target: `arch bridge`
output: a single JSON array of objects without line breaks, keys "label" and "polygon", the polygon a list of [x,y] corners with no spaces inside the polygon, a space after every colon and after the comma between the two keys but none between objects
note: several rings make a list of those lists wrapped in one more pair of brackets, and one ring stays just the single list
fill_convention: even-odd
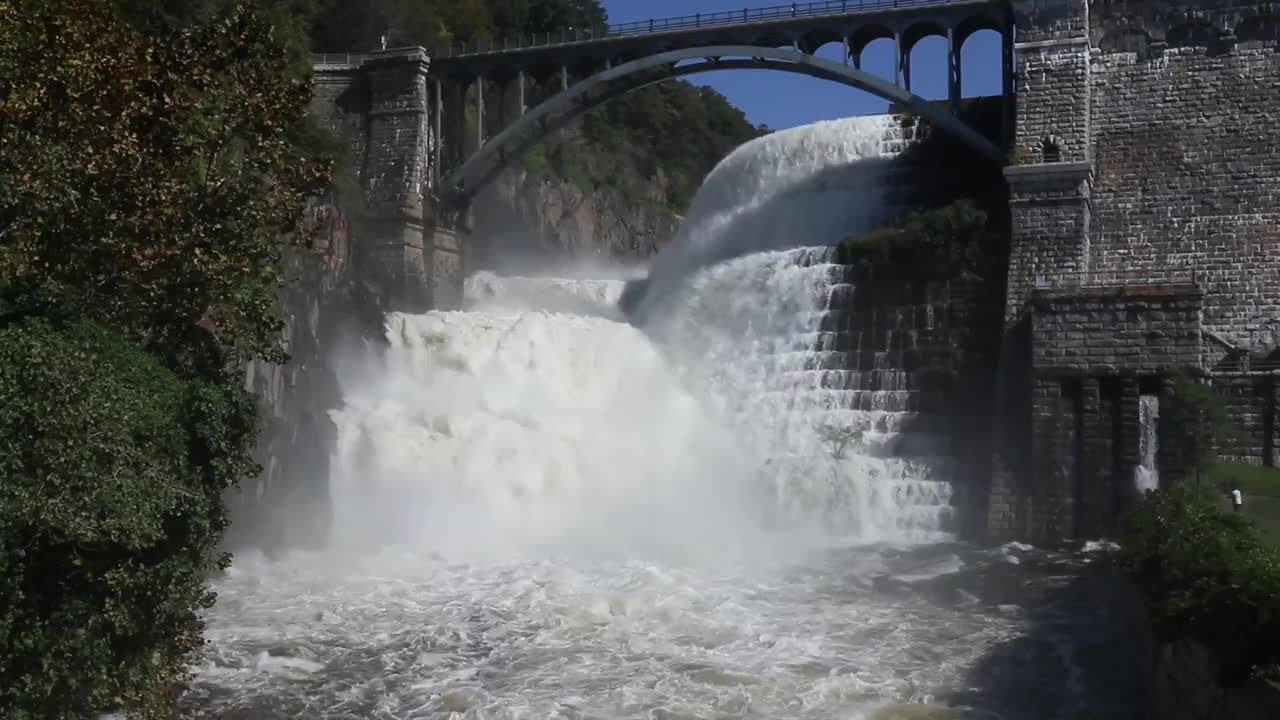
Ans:
[{"label": "arch bridge", "polygon": [[[566,28],[557,32],[438,49],[420,57],[421,86],[412,100],[419,106],[407,109],[403,97],[394,112],[420,112],[430,123],[421,131],[430,148],[417,173],[422,190],[452,208],[463,208],[506,165],[549,134],[594,107],[639,88],[669,79],[728,69],[766,69],[820,78],[869,92],[920,115],[942,131],[953,133],[998,164],[1004,154],[997,145],[953,116],[961,96],[961,50],[966,40],[981,30],[994,30],[1002,35],[1002,85],[1006,102],[1006,136],[1011,130],[1013,106],[1013,16],[1004,0],[826,0],[611,25],[599,30]],[[945,38],[950,109],[912,94],[911,52],[921,40],[935,35]],[[318,55],[315,64],[320,77],[367,69],[375,73],[370,90],[375,106],[394,78],[377,79],[377,68],[407,57],[403,49],[363,55]],[[893,77],[885,80],[862,70],[862,56],[871,42],[891,39],[895,57]],[[814,54],[832,43],[839,45],[841,61],[826,60]]]}]

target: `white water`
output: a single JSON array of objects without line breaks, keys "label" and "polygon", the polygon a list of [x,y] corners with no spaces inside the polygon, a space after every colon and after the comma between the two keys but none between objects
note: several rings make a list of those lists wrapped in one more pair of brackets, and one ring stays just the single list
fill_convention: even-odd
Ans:
[{"label": "white water", "polygon": [[[1025,548],[982,553],[954,545],[918,545],[943,539],[949,485],[882,450],[910,416],[895,405],[893,368],[866,402],[827,351],[816,350],[823,304],[839,274],[820,251],[784,249],[802,242],[833,242],[875,215],[873,174],[860,176],[851,161],[876,151],[885,123],[860,120],[779,133],[735,152],[708,180],[678,246],[658,259],[646,303],[646,333],[615,319],[619,283],[477,277],[467,283],[468,311],[389,316],[386,349],[350,364],[345,372],[331,487],[335,512],[330,548],[269,561],[247,554],[216,587],[221,599],[209,616],[209,647],[186,700],[192,716],[263,718],[889,718],[905,703],[934,705],[935,717],[1076,718],[1086,698],[1072,654],[1070,612],[1046,624],[1020,606],[1031,586]],[[860,430],[834,458],[822,426]],[[865,202],[848,202],[853,186],[866,190]]]},{"label": "white water", "polygon": [[758,252],[834,244],[845,237],[874,228],[884,220],[884,173],[886,151],[901,134],[895,117],[885,115],[826,121],[773,133],[739,147],[710,173],[694,200],[677,238],[657,256],[649,277],[649,291],[637,314],[644,319],[662,312],[666,302],[695,273],[717,262]]},{"label": "white water", "polygon": [[1136,490],[1141,494],[1146,491],[1153,491],[1159,488],[1159,472],[1157,464],[1159,411],[1159,396],[1151,394],[1144,394],[1139,396],[1139,463],[1134,469],[1134,482]]}]

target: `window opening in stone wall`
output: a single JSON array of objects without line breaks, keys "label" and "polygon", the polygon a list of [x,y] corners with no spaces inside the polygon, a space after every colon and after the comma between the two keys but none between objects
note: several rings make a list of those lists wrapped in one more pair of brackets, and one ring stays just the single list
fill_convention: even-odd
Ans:
[{"label": "window opening in stone wall", "polygon": [[1146,395],[1159,395],[1162,388],[1162,379],[1158,376],[1144,376],[1139,378],[1139,394]]},{"label": "window opening in stone wall", "polygon": [[1107,445],[1110,449],[1109,466],[1112,480],[1110,489],[1111,511],[1108,517],[1109,527],[1115,527],[1122,513],[1131,509],[1134,495],[1131,491],[1131,484],[1125,480],[1129,475],[1125,457],[1126,453],[1124,429],[1124,398],[1123,380],[1115,377],[1106,377],[1099,380],[1100,410],[1107,421],[1102,426],[1108,434]]},{"label": "window opening in stone wall", "polygon": [[1055,138],[1047,137],[1041,143],[1042,162],[1047,163],[1061,162],[1061,149],[1059,144]]}]

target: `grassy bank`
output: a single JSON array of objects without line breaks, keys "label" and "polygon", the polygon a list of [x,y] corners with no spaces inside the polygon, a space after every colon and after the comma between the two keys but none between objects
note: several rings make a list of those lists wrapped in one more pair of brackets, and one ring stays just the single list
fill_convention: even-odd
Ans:
[{"label": "grassy bank", "polygon": [[1265,539],[1280,548],[1280,469],[1223,461],[1215,464],[1208,474],[1209,478],[1208,491],[1212,493],[1216,504],[1226,511],[1231,510],[1228,494],[1234,486],[1241,490],[1244,502],[1241,514],[1255,525]]}]

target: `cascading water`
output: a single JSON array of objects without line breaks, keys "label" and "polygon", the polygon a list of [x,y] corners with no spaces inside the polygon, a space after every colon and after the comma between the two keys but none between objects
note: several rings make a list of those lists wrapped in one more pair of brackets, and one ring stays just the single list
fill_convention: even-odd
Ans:
[{"label": "cascading water", "polygon": [[680,239],[656,261],[638,311],[642,329],[621,321],[615,306],[623,283],[475,276],[467,283],[467,311],[388,316],[385,347],[345,364],[331,491],[335,510],[330,548],[273,561],[246,555],[216,584],[220,599],[208,618],[209,647],[185,700],[192,717],[311,718],[893,718],[927,702],[933,717],[965,717],[966,707],[1008,718],[1077,717],[1089,692],[1072,658],[1073,617],[1111,633],[1096,604],[1055,616],[1048,639],[1001,652],[987,675],[975,669],[996,646],[1015,642],[1037,622],[1016,604],[1063,575],[1061,566],[1028,549],[976,550],[950,543],[919,545],[941,539],[949,486],[919,474],[911,463],[875,451],[908,417],[890,367],[877,388],[865,390],[822,338],[831,296],[847,290],[847,279],[826,250],[793,246],[833,242],[878,221],[876,156],[892,129],[891,120],[863,118],[780,132],[740,148],[707,179]]},{"label": "cascading water", "polygon": [[1154,394],[1141,394],[1139,398],[1139,463],[1134,469],[1134,482],[1136,490],[1140,493],[1157,490],[1159,486],[1159,473],[1157,465],[1159,413],[1159,396]]}]

